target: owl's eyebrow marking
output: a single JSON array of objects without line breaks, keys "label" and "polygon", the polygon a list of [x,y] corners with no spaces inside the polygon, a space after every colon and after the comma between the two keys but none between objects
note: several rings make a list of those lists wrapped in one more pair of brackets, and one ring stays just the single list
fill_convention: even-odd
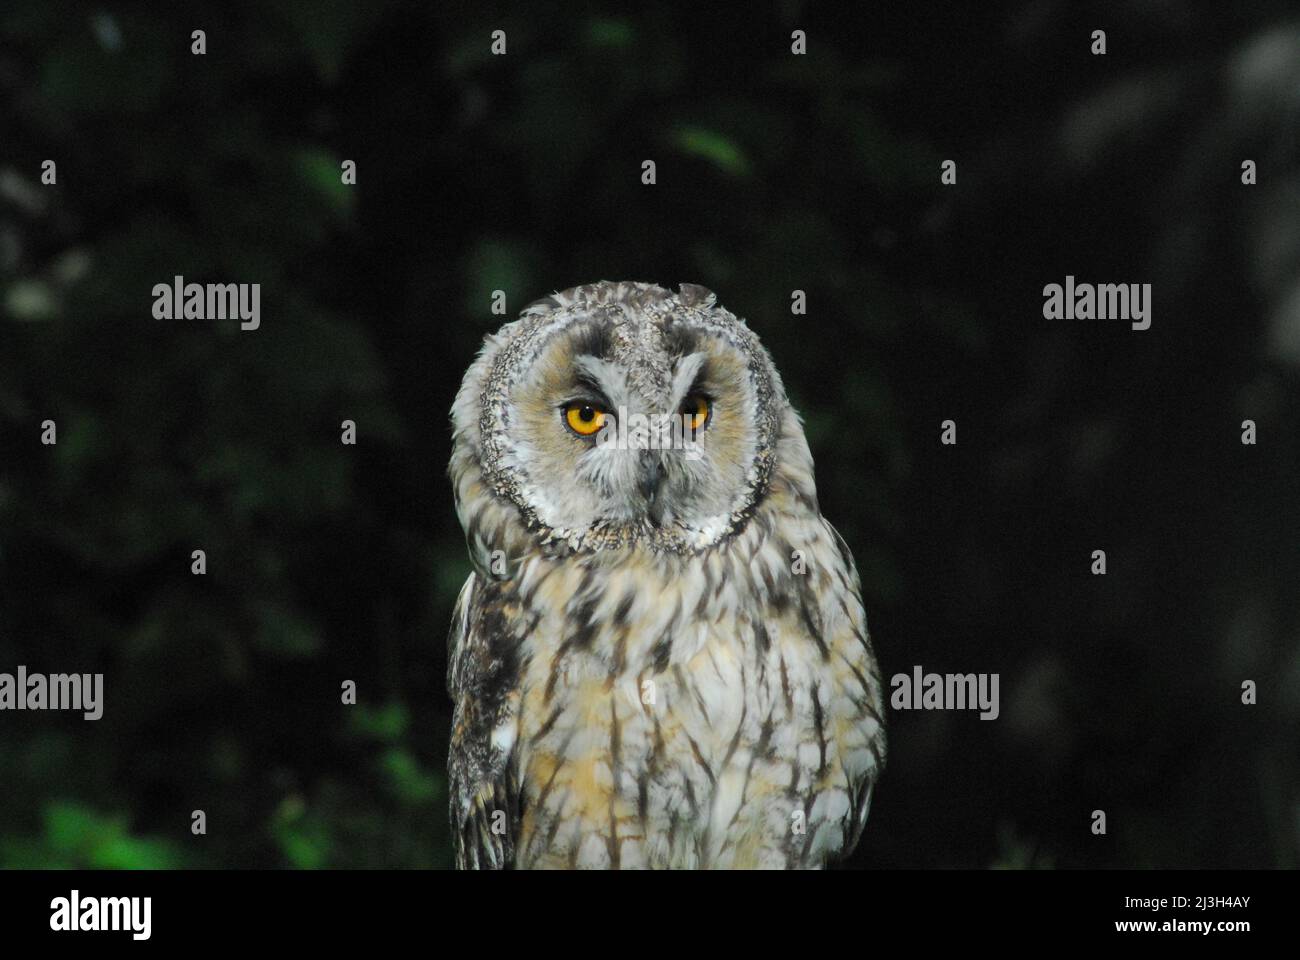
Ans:
[{"label": "owl's eyebrow marking", "polygon": [[612,405],[608,395],[598,380],[586,371],[579,369],[574,373],[574,386],[576,390],[589,395],[587,398],[576,397],[572,400],[587,399],[597,401],[607,407]]},{"label": "owl's eyebrow marking", "polygon": [[608,330],[603,327],[595,325],[589,325],[585,328],[574,333],[572,341],[572,352],[579,356],[588,356],[600,359],[610,359],[613,351],[613,342]]},{"label": "owl's eyebrow marking", "polygon": [[692,394],[698,392],[702,384],[709,380],[709,363],[706,353],[692,353],[681,360],[676,367],[673,377],[672,391],[674,403],[679,404]]},{"label": "owl's eyebrow marking", "polygon": [[576,386],[591,391],[596,397],[605,401],[607,406],[613,402],[617,396],[621,395],[625,385],[622,372],[615,366],[604,360],[588,356],[580,355],[574,358],[573,369],[574,382]]},{"label": "owl's eyebrow marking", "polygon": [[669,320],[662,328],[665,347],[670,354],[680,358],[695,351],[697,340],[694,332],[682,324]]}]

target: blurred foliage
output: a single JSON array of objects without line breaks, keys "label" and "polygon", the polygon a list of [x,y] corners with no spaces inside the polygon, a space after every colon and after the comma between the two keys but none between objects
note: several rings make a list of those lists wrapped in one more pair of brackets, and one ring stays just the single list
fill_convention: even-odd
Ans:
[{"label": "blurred foliage", "polygon": [[[896,866],[1296,866],[1300,861],[1300,723],[1298,403],[1300,29],[1283,2],[1224,6],[989,3],[972,23],[937,1],[873,10],[854,23],[798,1],[755,6],[742,16],[694,3],[616,16],[598,6],[259,2],[158,4],[9,0],[0,17],[0,670],[105,672],[105,717],[0,715],[0,864],[7,866],[447,866],[445,632],[467,565],[445,475],[450,400],[492,317],[491,291],[506,290],[510,314],[548,291],[603,278],[703,283],[760,332],[779,365],[817,456],[822,507],[854,549],[885,670],[1001,671],[1004,715],[996,723],[950,714],[893,715],[890,760],[856,864]],[[1039,291],[1065,276],[1156,284],[1153,331],[1132,335],[1122,323],[1044,323]],[[152,319],[152,288],[174,278],[262,284],[262,325]],[[1244,194],[1236,172],[1243,155],[1259,159],[1262,183]],[[1089,58],[1086,37],[1104,19],[1112,54]],[[1080,558],[1101,543],[1112,557],[1104,582]],[[1241,709],[1236,691],[1247,676],[1260,682],[1260,706]],[[1260,422],[1260,447],[1236,443],[1244,416]],[[1106,807],[1111,836],[1091,837],[1087,814]],[[938,186],[942,159],[959,159],[959,186]],[[936,443],[944,418],[959,420],[959,446]],[[788,55],[793,28],[809,32],[809,55]],[[790,316],[791,290],[808,291],[809,316]],[[43,419],[58,421],[58,446],[38,444]],[[58,186],[39,184],[41,161],[57,160]],[[357,421],[358,445],[339,444],[341,420]],[[207,30],[207,55],[190,55],[190,31]],[[643,159],[657,160],[657,186],[639,183]],[[189,574],[194,548],[207,551],[207,576]],[[508,56],[489,54],[494,29],[508,34]],[[358,705],[340,703],[343,681],[357,682]],[[188,830],[195,809],[207,813],[207,836]],[[339,179],[343,160],[357,161],[357,185]]]}]

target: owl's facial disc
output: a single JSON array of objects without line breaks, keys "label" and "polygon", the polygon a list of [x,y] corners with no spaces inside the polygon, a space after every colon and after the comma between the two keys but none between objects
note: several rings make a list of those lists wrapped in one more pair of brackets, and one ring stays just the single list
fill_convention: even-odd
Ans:
[{"label": "owl's facial disc", "polygon": [[695,532],[710,530],[728,518],[754,456],[753,394],[748,370],[725,341],[671,322],[668,334],[660,324],[627,322],[611,327],[593,320],[558,331],[541,348],[530,374],[512,388],[510,408],[518,414],[506,424],[513,461],[539,522],[554,529],[579,532],[613,528],[681,528]]},{"label": "owl's facial disc", "polygon": [[[573,438],[575,480],[595,497],[584,520],[587,525],[644,524],[657,528],[666,522],[689,522],[681,507],[694,492],[690,472],[675,461],[704,459],[703,434],[713,413],[712,399],[702,392],[701,381],[708,373],[704,353],[654,358],[639,369],[606,346],[607,357],[582,352],[573,355],[570,381],[557,408],[562,425]],[[579,336],[570,346],[590,346],[591,336]],[[658,368],[646,376],[646,366]]]},{"label": "owl's facial disc", "polygon": [[786,401],[770,361],[751,331],[700,288],[684,286],[679,294],[646,284],[597,284],[561,293],[529,308],[497,338],[478,398],[480,440],[485,479],[492,490],[516,504],[529,529],[582,550],[645,541],[661,549],[703,549],[742,525],[765,492]]}]

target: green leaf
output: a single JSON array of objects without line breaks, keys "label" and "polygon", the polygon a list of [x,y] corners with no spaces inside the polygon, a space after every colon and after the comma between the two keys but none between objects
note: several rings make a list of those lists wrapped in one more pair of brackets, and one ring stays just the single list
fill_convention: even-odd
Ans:
[{"label": "green leaf", "polygon": [[690,126],[678,128],[673,137],[673,142],[680,150],[688,155],[702,158],[729,175],[741,177],[747,176],[750,171],[750,163],[740,146],[731,139],[716,131]]}]

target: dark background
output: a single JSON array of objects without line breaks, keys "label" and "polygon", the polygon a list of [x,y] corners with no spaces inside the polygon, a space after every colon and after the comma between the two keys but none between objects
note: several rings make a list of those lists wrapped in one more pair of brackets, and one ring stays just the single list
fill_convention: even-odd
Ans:
[{"label": "dark background", "polygon": [[[1300,15],[1292,3],[910,3],[861,5],[856,22],[834,19],[835,4],[662,4],[634,15],[590,4],[73,3],[7,0],[0,28],[0,670],[105,672],[105,715],[0,713],[0,866],[447,866],[445,634],[467,562],[446,476],[449,403],[483,335],[505,320],[489,312],[491,290],[505,290],[510,315],[550,291],[604,278],[703,283],[762,335],[808,423],[823,509],[854,549],[883,671],[999,672],[1002,714],[890,712],[890,758],[855,865],[893,867],[1295,867],[1300,859],[1300,146]],[[1043,320],[1042,287],[1070,274],[1084,282],[1153,283],[1152,329],[1135,333],[1124,320]],[[261,283],[262,325],[152,318],[152,286],[179,273],[188,281]],[[957,421],[958,445],[939,445],[940,421]],[[808,292],[808,316],[790,315],[791,290]],[[1090,55],[1091,30],[1107,30],[1108,55]],[[1090,575],[1091,550],[1107,550],[1108,575]],[[191,29],[207,30],[207,55],[190,55]],[[492,30],[506,30],[508,55],[489,55]],[[358,423],[357,446],[338,442],[342,419]],[[790,55],[794,28],[808,31],[808,55]],[[42,160],[57,161],[57,186],[39,184]],[[1258,422],[1258,446],[1239,442],[1244,418]],[[1259,185],[1241,184],[1242,159],[1257,161]],[[207,551],[208,575],[190,575],[194,548]],[[657,161],[658,185],[640,184],[642,160]],[[958,161],[957,185],[939,184],[944,159]],[[207,836],[189,833],[193,809],[208,813]],[[357,682],[359,705],[340,704],[340,683]],[[1108,835],[1091,835],[1092,810],[1106,810]],[[344,159],[357,161],[357,186],[339,183]],[[39,443],[45,418],[57,421],[57,446]],[[1245,679],[1258,683],[1258,706],[1240,704]]]}]

